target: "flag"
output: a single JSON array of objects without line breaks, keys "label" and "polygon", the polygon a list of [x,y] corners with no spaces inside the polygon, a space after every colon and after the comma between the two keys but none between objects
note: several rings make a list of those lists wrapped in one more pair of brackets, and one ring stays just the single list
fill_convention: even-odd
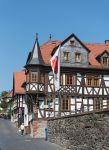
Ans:
[{"label": "flag", "polygon": [[56,91],[60,89],[60,45],[54,54],[51,58],[50,63],[51,61],[51,65],[54,76],[54,80],[55,90]]}]

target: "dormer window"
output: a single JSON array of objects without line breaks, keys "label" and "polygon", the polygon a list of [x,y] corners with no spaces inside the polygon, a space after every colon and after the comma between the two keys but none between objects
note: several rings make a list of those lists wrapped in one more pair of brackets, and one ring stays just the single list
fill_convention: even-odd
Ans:
[{"label": "dormer window", "polygon": [[63,61],[65,62],[69,62],[70,60],[70,52],[63,52]]},{"label": "dormer window", "polygon": [[74,40],[70,40],[70,46],[75,46],[75,41]]},{"label": "dormer window", "polygon": [[103,57],[103,61],[102,59],[103,65],[108,66],[109,66],[109,58],[107,57]]},{"label": "dormer window", "polygon": [[77,53],[79,52],[75,53],[75,62],[77,63],[81,63],[81,59],[82,61],[81,57],[82,59],[81,53]]}]

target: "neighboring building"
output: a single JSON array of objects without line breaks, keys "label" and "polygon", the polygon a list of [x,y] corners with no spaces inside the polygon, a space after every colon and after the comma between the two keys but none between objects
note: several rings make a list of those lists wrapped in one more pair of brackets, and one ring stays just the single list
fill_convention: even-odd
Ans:
[{"label": "neighboring building", "polygon": [[19,72],[14,72],[13,79],[13,104],[12,109],[13,121],[16,125],[18,128],[23,122],[25,126],[28,126],[28,115],[27,117],[28,113],[24,111],[27,111],[27,106],[25,102],[25,90],[22,86],[24,83],[26,79],[25,76],[25,71],[21,71]]}]

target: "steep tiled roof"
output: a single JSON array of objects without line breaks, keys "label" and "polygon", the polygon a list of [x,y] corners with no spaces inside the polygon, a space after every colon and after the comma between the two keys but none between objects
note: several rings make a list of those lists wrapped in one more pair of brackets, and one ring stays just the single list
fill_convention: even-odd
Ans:
[{"label": "steep tiled roof", "polygon": [[[90,65],[96,67],[100,67],[101,65],[96,58],[96,57],[102,53],[106,50],[108,53],[109,51],[109,45],[107,45],[104,43],[100,44],[94,43],[82,43],[90,50],[89,55],[89,61]],[[51,54],[54,48],[60,44],[61,44],[62,41],[55,40],[57,41],[49,41],[45,43],[40,47],[41,51],[42,57],[46,65],[50,65],[50,62]]]},{"label": "steep tiled roof", "polygon": [[85,46],[90,50],[89,57],[89,61],[91,65],[97,66],[101,66],[101,64],[97,61],[96,57],[98,56],[106,50],[108,53],[109,51],[109,45],[104,44],[106,43],[99,44],[101,43],[85,43]]},{"label": "steep tiled roof", "polygon": [[22,84],[26,81],[25,71],[22,71],[18,72],[14,72],[14,89],[15,93],[20,94],[25,94],[25,91],[23,87],[22,88]]},{"label": "steep tiled roof", "polygon": [[27,61],[26,66],[31,65],[43,65],[44,64],[43,61],[41,54],[40,48],[38,40],[38,38],[36,38],[33,48],[32,52],[30,53],[29,54]]},{"label": "steep tiled roof", "polygon": [[42,57],[46,65],[49,65],[50,63],[51,53],[55,47],[59,45],[61,42],[62,41],[49,41],[45,43],[40,47],[41,51]]},{"label": "steep tiled roof", "polygon": [[104,51],[107,50],[109,53],[109,45],[107,45],[104,43],[100,44],[102,43],[85,43],[86,47],[87,47],[91,50],[91,54],[92,52],[95,57],[96,57]]}]

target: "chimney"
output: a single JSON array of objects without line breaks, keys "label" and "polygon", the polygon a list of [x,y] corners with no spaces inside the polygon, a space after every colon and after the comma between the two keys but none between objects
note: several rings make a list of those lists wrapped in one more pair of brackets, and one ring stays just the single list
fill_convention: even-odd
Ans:
[{"label": "chimney", "polygon": [[109,40],[105,40],[105,43],[108,47],[109,45]]}]

